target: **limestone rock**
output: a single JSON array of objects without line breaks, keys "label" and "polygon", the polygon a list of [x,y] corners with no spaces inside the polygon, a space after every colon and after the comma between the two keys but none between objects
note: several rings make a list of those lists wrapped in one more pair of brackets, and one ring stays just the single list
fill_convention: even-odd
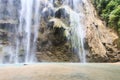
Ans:
[{"label": "limestone rock", "polygon": [[118,40],[118,37],[116,33],[113,32],[115,31],[113,31],[105,26],[102,20],[99,19],[96,13],[96,11],[91,2],[89,0],[88,3],[84,5],[86,9],[86,27],[87,25],[86,32],[86,37],[89,48],[89,52],[88,57],[90,58],[89,61],[96,62],[114,62],[118,61],[120,57],[114,57],[118,55],[118,51],[119,51],[115,46],[117,45],[115,44],[114,43],[114,42],[117,38]]}]

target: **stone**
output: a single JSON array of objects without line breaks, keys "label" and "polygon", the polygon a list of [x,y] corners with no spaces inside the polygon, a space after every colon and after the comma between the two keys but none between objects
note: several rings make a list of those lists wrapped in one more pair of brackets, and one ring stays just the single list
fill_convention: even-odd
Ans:
[{"label": "stone", "polygon": [[117,56],[118,49],[116,48],[116,44],[114,44],[114,42],[117,38],[118,40],[118,37],[116,33],[110,29],[106,27],[103,23],[103,21],[101,21],[98,17],[96,13],[97,13],[95,9],[91,3],[91,2],[88,1],[88,2],[87,6],[85,3],[84,6],[85,8],[87,13],[86,14],[86,38],[88,45],[89,49],[88,49],[89,51],[88,58],[91,58],[88,60],[92,60],[94,63],[94,61],[97,62],[95,61],[100,62],[117,62],[118,60],[118,56],[116,59],[115,56]]}]

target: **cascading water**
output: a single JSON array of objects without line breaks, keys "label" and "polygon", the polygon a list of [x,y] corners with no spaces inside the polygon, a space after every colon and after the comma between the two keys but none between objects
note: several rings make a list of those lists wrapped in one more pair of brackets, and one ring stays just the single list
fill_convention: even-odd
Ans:
[{"label": "cascading water", "polygon": [[[3,0],[0,0],[1,4],[5,3],[5,4],[9,6],[6,8],[10,7],[11,8],[12,6],[12,10],[9,9],[4,9],[8,12],[5,16],[10,14],[10,17],[13,17],[11,18],[9,18],[14,20],[14,17],[11,15],[16,14],[11,11],[15,9],[16,7],[17,9],[15,10],[19,13],[16,13],[20,16],[16,16],[18,21],[18,24],[13,27],[12,26],[12,30],[15,30],[11,32],[13,33],[15,34],[10,38],[9,39],[10,43],[11,41],[11,45],[7,47],[6,47],[4,51],[5,51],[9,50],[6,55],[7,55],[7,60],[4,55],[2,58],[1,63],[26,63],[35,62],[36,59],[35,54],[36,48],[36,44],[38,33],[38,27],[40,23],[39,24],[40,20],[40,11],[39,13],[40,0],[10,0],[3,2]],[[9,28],[8,28],[9,30],[11,29]],[[8,17],[7,19],[9,19]],[[17,4],[18,3],[20,4]]]},{"label": "cascading water", "polygon": [[[75,17],[73,18],[72,16],[71,22],[73,23],[70,24],[72,29],[71,30],[72,36],[71,37],[71,41],[73,49],[73,51],[74,51],[78,54],[80,61],[80,62],[85,63],[86,61],[86,56],[84,46],[84,40],[85,36],[84,27],[83,29],[84,25],[80,23],[80,21],[79,14],[74,15],[76,14],[72,15]],[[74,20],[74,21],[73,22],[73,20]]]},{"label": "cascading water", "polygon": [[20,63],[19,62],[19,57],[18,59],[19,55],[17,54],[19,54],[21,49],[23,51],[22,53],[24,54],[24,58],[22,59],[24,63],[25,62],[26,63],[35,61],[35,51],[36,43],[38,32],[39,20],[40,16],[39,11],[39,7],[40,1],[38,0],[21,0],[21,10],[18,12],[20,12],[20,16],[19,21],[20,21],[18,29],[18,37],[16,41],[17,41],[16,44],[17,44],[16,51],[16,62]]},{"label": "cascading water", "polygon": [[71,10],[67,8],[68,12],[69,14],[70,12],[70,21],[71,33],[71,37],[70,35],[71,42],[73,49],[74,52],[78,54],[80,61],[80,62],[85,63],[86,61],[86,52],[84,48],[84,45],[85,31],[84,19],[85,19],[84,11],[83,7],[84,3],[82,0],[67,0],[63,3],[68,5],[72,8],[73,8],[74,11],[71,11]]},{"label": "cascading water", "polygon": [[74,16],[73,14],[74,18],[72,16],[71,19],[71,25],[73,28],[72,27],[72,32],[73,36],[71,37],[72,39],[72,44],[74,49],[77,50],[78,56],[79,54],[80,60],[83,64],[84,63],[86,62],[86,52],[84,48],[84,44],[85,32],[85,28],[84,21],[85,17],[83,7],[84,7],[83,4],[84,4],[82,0],[73,0],[73,10],[77,11],[76,12]]},{"label": "cascading water", "polygon": [[[14,23],[19,22],[13,26],[15,27],[9,28],[8,29],[11,33],[15,33],[10,35],[14,35],[13,36],[8,38],[11,43],[10,44],[10,45],[5,47],[3,51],[3,53],[7,53],[0,56],[0,62],[3,63],[27,63],[34,62],[37,60],[35,55],[36,49],[36,43],[38,35],[38,32],[40,24],[40,17],[43,16],[42,13],[43,12],[50,8],[56,10],[56,7],[52,7],[55,5],[55,1],[59,2],[59,0],[44,0],[46,1],[40,0],[5,0],[0,0],[0,3],[3,4],[4,1],[5,5],[1,5],[4,8],[2,12],[1,10],[0,12],[4,13],[5,11],[5,14],[0,14],[0,18],[16,21],[17,22],[11,22]],[[84,23],[84,18],[83,3],[85,3],[81,0],[66,0],[64,1],[60,0],[63,1],[59,4],[63,4],[62,5],[58,7],[60,7],[63,5],[66,5],[69,6],[65,8],[66,10],[70,15],[69,14],[70,24],[70,30],[71,34],[69,38],[71,42],[73,49],[74,52],[78,54],[81,62],[86,62],[86,60],[85,56],[86,56],[84,48],[84,40],[85,36]],[[45,13],[44,16],[46,17]],[[7,8],[4,7],[7,6]],[[10,9],[8,8],[11,7]],[[15,12],[17,13],[12,13]],[[8,15],[10,16],[5,16]],[[14,14],[16,15],[13,15]],[[15,16],[17,17],[14,17]]]}]

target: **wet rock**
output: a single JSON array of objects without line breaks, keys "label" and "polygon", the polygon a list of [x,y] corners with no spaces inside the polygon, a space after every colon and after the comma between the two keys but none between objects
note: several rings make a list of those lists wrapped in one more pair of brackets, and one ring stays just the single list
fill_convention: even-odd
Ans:
[{"label": "wet rock", "polygon": [[52,1],[54,2],[54,7],[59,7],[63,4],[63,0],[56,0]]},{"label": "wet rock", "polygon": [[55,13],[55,17],[58,18],[65,18],[69,15],[65,12],[67,11],[63,8],[58,9]]},{"label": "wet rock", "polygon": [[43,19],[40,20],[42,20],[41,22],[41,26],[39,32],[38,40],[37,45],[37,52],[38,50],[37,54],[36,52],[38,61],[43,62],[78,62],[79,60],[78,56],[72,52],[71,46],[70,43],[69,43],[64,35],[64,32],[66,28],[67,30],[67,26],[62,22],[62,20],[54,18],[52,19],[50,19],[48,23]]},{"label": "wet rock", "polygon": [[20,0],[13,0],[13,4],[9,4],[11,3],[7,0],[1,0],[0,5],[0,11],[1,17],[0,15],[0,20],[18,20],[18,14],[19,16],[18,12],[19,14],[18,10],[20,9]]},{"label": "wet rock", "polygon": [[45,7],[44,9],[43,7],[42,16],[47,23],[49,19],[54,16],[54,10],[53,9],[49,7]]},{"label": "wet rock", "polygon": [[70,30],[69,32],[70,28],[68,27],[67,26],[64,22],[63,24],[63,21],[57,18],[52,18],[54,19],[50,19],[48,26],[52,31],[53,29],[53,34],[57,37],[58,36],[62,38],[65,37],[67,38],[70,34]]},{"label": "wet rock", "polygon": [[[67,7],[63,5],[63,0],[53,0],[55,8],[55,9],[51,7],[48,3],[44,3],[44,1],[41,1],[40,10],[41,11],[43,11],[39,13],[42,15],[41,19],[41,23],[39,29],[37,45],[37,55],[38,61],[45,62],[79,62],[79,60],[78,55],[73,53],[70,41],[67,39],[70,35],[71,37],[70,28],[70,19],[74,18],[74,12],[68,5]],[[83,7],[84,7],[85,11],[83,10],[83,14],[84,12],[86,17],[85,20],[86,20],[84,24],[86,25],[86,37],[84,43],[84,48],[89,52],[87,55],[87,57],[88,61],[93,62],[115,62],[120,61],[120,51],[118,50],[118,46],[116,46],[118,37],[114,32],[107,28],[105,26],[101,20],[100,20],[96,14],[96,12],[90,1],[88,1],[88,4],[84,4],[81,2],[80,2],[82,6],[77,8],[80,9]],[[14,41],[14,36],[18,36],[18,35],[11,33],[9,33],[14,31],[15,30],[10,31],[6,30],[8,29],[7,26],[10,26],[10,28],[15,27],[18,23],[18,15],[19,17],[18,11],[21,7],[20,4],[20,0],[11,0],[15,2],[12,4],[8,4],[9,1],[7,0],[1,0],[0,5],[0,15],[1,13],[0,20],[0,28],[3,30],[0,30],[0,39],[4,40],[4,42],[1,41],[0,43],[4,45],[9,44],[9,43],[6,38],[13,38],[12,40]],[[71,1],[73,4],[73,0],[68,0],[68,4],[73,8],[74,8],[72,3],[71,5]],[[22,55],[23,57],[22,51],[20,55],[22,59]],[[82,11],[82,10],[78,10],[78,12],[81,11]],[[82,15],[80,12],[80,16]],[[81,17],[82,18],[84,19],[85,18]],[[8,58],[8,56],[5,57]],[[54,17],[56,18],[51,18]]]}]

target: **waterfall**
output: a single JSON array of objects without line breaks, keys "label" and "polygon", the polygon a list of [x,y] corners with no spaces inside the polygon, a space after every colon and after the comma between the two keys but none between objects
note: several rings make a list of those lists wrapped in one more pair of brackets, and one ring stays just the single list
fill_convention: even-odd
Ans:
[{"label": "waterfall", "polygon": [[71,22],[71,24],[70,24],[72,28],[71,32],[72,32],[71,40],[73,48],[74,48],[75,52],[77,52],[80,59],[80,62],[85,63],[86,61],[86,52],[84,48],[84,45],[85,31],[84,19],[85,19],[84,11],[83,6],[84,8],[83,3],[83,1],[81,0],[73,0],[72,3],[73,1],[72,5],[73,3],[73,10],[77,12],[73,14],[75,15],[72,15],[70,20]]},{"label": "waterfall", "polygon": [[18,37],[16,42],[17,46],[16,51],[16,62],[19,62],[19,58],[18,60],[19,55],[18,55],[20,51],[20,49],[23,50],[24,55],[25,57],[23,59],[25,63],[32,62],[35,60],[35,50],[38,32],[39,20],[40,17],[39,12],[39,4],[40,4],[39,0],[21,0],[21,10],[19,11],[20,13],[19,22],[20,20],[18,30]]},{"label": "waterfall", "polygon": [[85,28],[84,21],[85,17],[84,8],[84,0],[65,0],[64,4],[67,5],[69,5],[73,10],[72,12],[68,7],[67,9],[69,14],[70,12],[70,22],[71,32],[71,36],[70,37],[73,50],[73,52],[77,53],[79,57],[80,61],[80,62],[85,63],[86,61],[86,52],[84,48],[84,44],[85,32]]},{"label": "waterfall", "polygon": [[[36,54],[36,44],[38,36],[38,32],[40,25],[40,20],[41,16],[47,17],[45,16],[47,15],[43,13],[48,9],[53,9],[53,15],[57,8],[62,6],[65,5],[69,6],[65,8],[66,10],[70,15],[69,14],[70,24],[70,33],[71,35],[69,37],[73,50],[74,53],[77,53],[80,59],[80,62],[86,62],[86,55],[84,47],[84,43],[85,33],[84,27],[85,27],[84,23],[84,19],[85,17],[83,8],[84,2],[84,0],[64,0],[66,1],[60,0],[62,1],[59,6],[59,0],[37,0],[0,0],[0,7],[4,8],[1,10],[0,11],[0,20],[5,20],[7,24],[5,25],[10,26],[6,28],[11,32],[10,37],[9,35],[8,39],[10,43],[9,46],[4,46],[3,52],[2,53],[4,54],[0,54],[0,63],[26,63],[35,62],[37,61]],[[55,2],[58,2],[58,5],[57,3],[55,7]],[[46,16],[49,16],[49,12],[48,15]],[[50,13],[50,10],[49,11]]]},{"label": "waterfall", "polygon": [[[69,38],[71,38],[71,42],[73,49],[74,52],[78,54],[80,61],[80,62],[85,63],[86,61],[86,55],[84,47],[84,41],[85,35],[84,28],[84,24],[79,23],[82,22],[80,18],[79,19],[80,15],[78,14],[74,14],[73,16],[72,14],[71,21],[70,19],[71,23],[70,25],[72,29],[71,30],[72,36]],[[73,17],[74,15],[74,19]]]},{"label": "waterfall", "polygon": [[[0,0],[1,5],[4,9],[3,10],[4,12],[0,11],[4,14],[5,10],[7,12],[6,14],[2,16],[2,14],[0,16],[4,17],[3,18],[3,20],[6,19],[4,20],[9,20],[10,23],[12,19],[13,21],[17,20],[17,24],[15,24],[12,28],[12,30],[8,24],[7,27],[8,25],[8,30],[11,31],[12,34],[13,35],[8,38],[9,42],[10,40],[10,45],[6,47],[4,47],[3,52],[3,53],[7,53],[3,55],[1,55],[2,57],[0,58],[0,62],[3,63],[26,63],[35,62],[37,60],[35,55],[36,49],[36,44],[38,33],[39,26],[40,22],[40,14],[39,10],[40,4],[40,0],[7,0],[3,1],[5,0]],[[17,13],[14,13],[15,12]]]}]

